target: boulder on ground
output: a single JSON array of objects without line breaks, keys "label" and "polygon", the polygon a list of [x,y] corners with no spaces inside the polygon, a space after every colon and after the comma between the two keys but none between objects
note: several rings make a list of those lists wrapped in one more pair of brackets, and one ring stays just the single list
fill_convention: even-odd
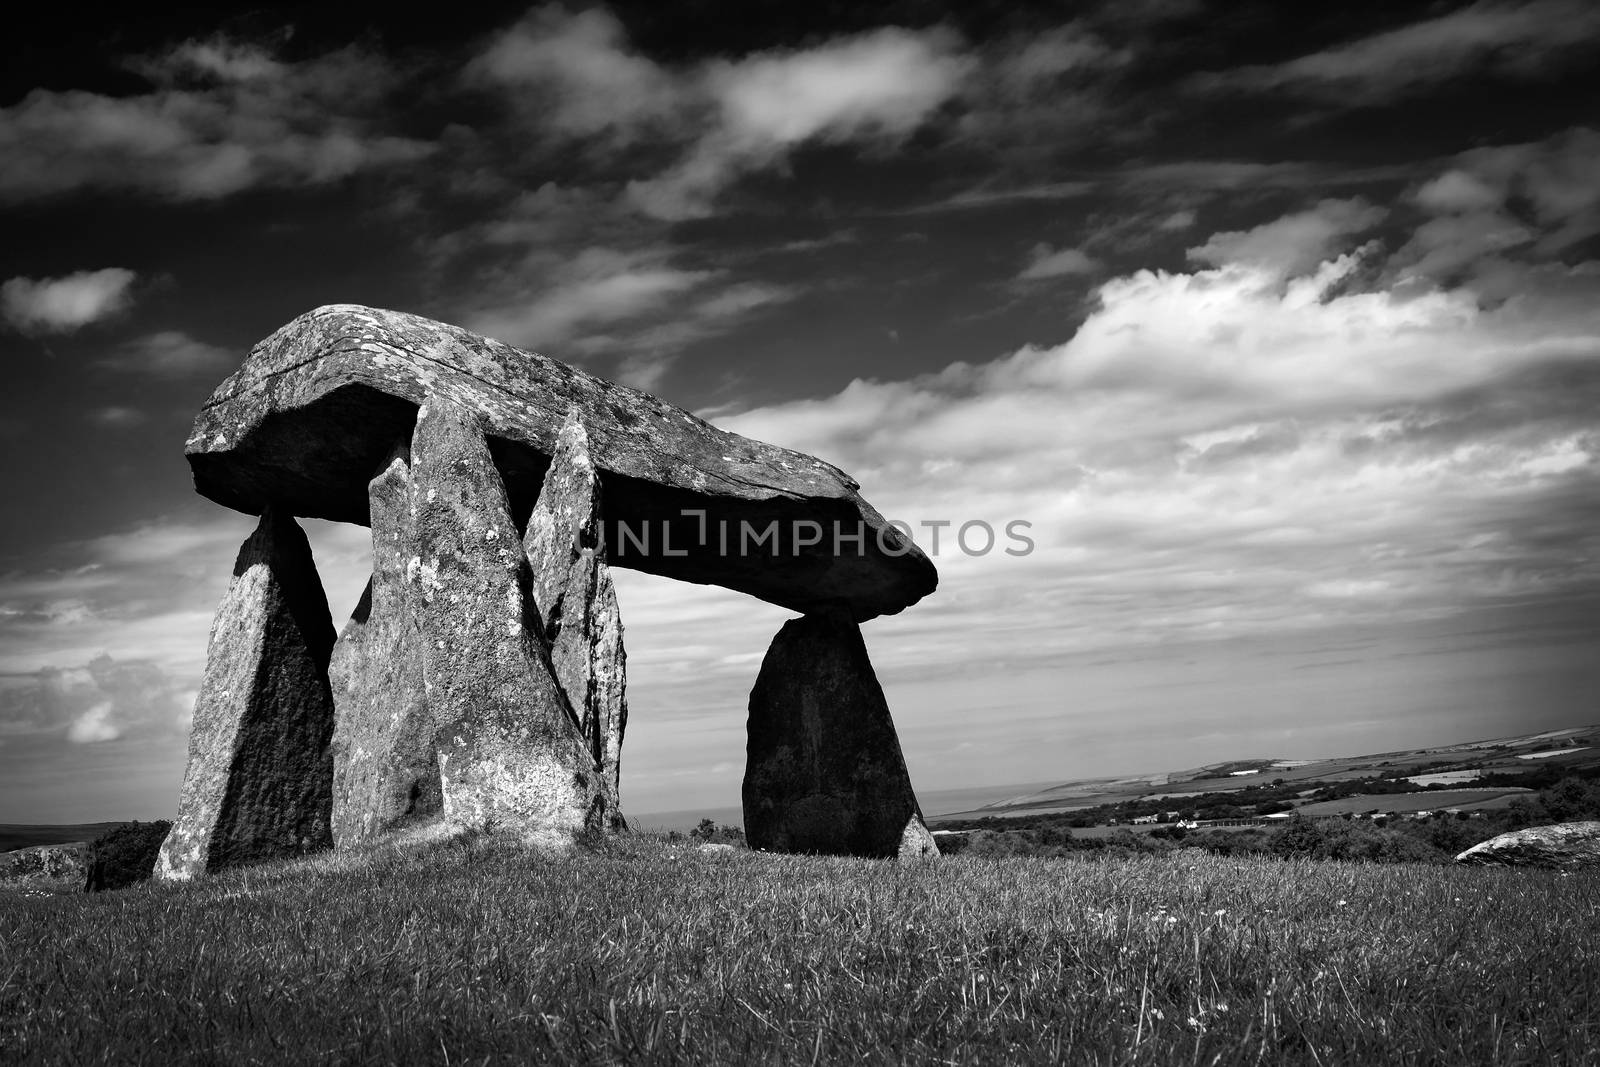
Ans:
[{"label": "boulder on ground", "polygon": [[136,821],[121,824],[96,838],[88,847],[88,869],[84,889],[91,892],[122,889],[151,879],[159,853],[172,824],[164,819],[148,823]]},{"label": "boulder on ground", "polygon": [[58,888],[68,886],[75,890],[83,885],[89,863],[87,841],[34,846],[0,853],[0,884],[12,887],[48,885]]},{"label": "boulder on ground", "polygon": [[786,622],[769,648],[750,697],[746,772],[743,784],[744,829],[749,848],[780,852],[895,857],[904,849],[922,856],[938,852],[923,823],[887,704],[873,670],[859,628],[844,610],[828,610]]},{"label": "boulder on ground", "polygon": [[619,607],[600,536],[600,486],[589,454],[585,429],[574,410],[564,425],[540,495],[529,518],[523,542],[532,571],[532,594],[555,674],[578,717],[582,733],[614,802],[619,794],[620,754],[626,723],[626,658]]},{"label": "boulder on ground", "polygon": [[408,582],[411,560],[418,555],[411,516],[409,450],[403,443],[395,449],[387,465],[369,484],[373,542],[373,574],[354,613],[334,646],[329,672],[334,703],[332,831],[335,845],[341,848],[369,838],[407,820],[425,820],[440,813],[442,805],[434,730],[425,695],[423,671],[423,641]]},{"label": "boulder on ground", "polygon": [[326,672],[336,633],[304,532],[287,512],[269,506],[237,556],[233,577],[212,626],[204,678],[196,704],[178,816],[159,853],[157,877],[183,880],[199,873],[318,850],[331,845],[330,816],[332,701]]},{"label": "boulder on ground", "polygon": [[1455,862],[1470,865],[1498,865],[1562,869],[1567,870],[1600,865],[1600,821],[1584,821],[1535,827],[1505,833],[1469,848],[1455,857]]},{"label": "boulder on ground", "polygon": [[936,840],[919,815],[913,815],[907,822],[902,832],[897,853],[898,858],[904,860],[939,857],[940,853]]},{"label": "boulder on ground", "polygon": [[692,582],[721,584],[800,612],[842,603],[857,621],[901,610],[934,590],[937,572],[920,550],[862,499],[849,475],[813,457],[728,433],[646,393],[594,377],[557,361],[417,316],[353,305],[331,305],[303,314],[254,347],[239,369],[216,390],[197,418],[185,447],[200,494],[249,514],[275,504],[296,515],[368,524],[368,481],[415,421],[417,407],[432,396],[451,401],[479,417],[505,481],[514,518],[530,512],[566,413],[575,408],[588,431],[590,452],[606,493],[610,562]]},{"label": "boulder on ground", "polygon": [[446,397],[433,397],[420,408],[411,447],[410,497],[416,554],[408,562],[409,597],[423,638],[421,660],[426,700],[436,734],[444,817],[454,827],[507,830],[543,845],[563,847],[579,833],[604,829],[613,821],[608,794],[572,708],[552,672],[531,604],[529,566],[508,507],[505,491],[474,411]]}]

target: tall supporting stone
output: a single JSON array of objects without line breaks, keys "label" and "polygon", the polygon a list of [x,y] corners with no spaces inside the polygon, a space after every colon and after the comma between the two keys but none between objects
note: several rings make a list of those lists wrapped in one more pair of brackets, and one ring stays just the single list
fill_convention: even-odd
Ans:
[{"label": "tall supporting stone", "polygon": [[575,409],[568,413],[540,493],[526,527],[523,544],[532,570],[532,592],[556,677],[575,711],[587,744],[615,803],[619,794],[621,749],[626,723],[626,658],[620,614],[601,536],[600,484],[589,450],[587,433]]},{"label": "tall supporting stone", "polygon": [[439,813],[442,803],[433,725],[424,693],[422,638],[407,582],[409,562],[416,553],[410,506],[409,448],[401,444],[383,469],[369,484],[374,570],[358,607],[334,646],[329,672],[334,704],[332,830],[335,847],[352,845],[403,822],[424,820]]},{"label": "tall supporting stone", "polygon": [[330,742],[334,712],[326,674],[335,631],[306,536],[292,517],[269,506],[237,556],[232,579],[213,623],[204,678],[194,713],[186,771],[177,818],[159,853],[155,874],[164,879],[185,879],[204,872],[323,849],[330,844]]},{"label": "tall supporting stone", "polygon": [[922,820],[890,714],[858,627],[846,611],[829,609],[786,622],[768,649],[750,698],[746,771],[742,790],[746,838],[751,847],[789,853],[824,853],[876,857],[937,855],[937,847]]},{"label": "tall supporting stone", "polygon": [[453,826],[507,829],[544,844],[563,845],[577,833],[609,826],[613,817],[608,794],[570,704],[553,675],[529,596],[529,566],[512,520],[506,493],[474,411],[448,398],[434,396],[420,408],[413,435],[410,498],[417,553],[406,563],[411,602],[424,639],[421,659],[426,700],[436,729],[444,816]]}]

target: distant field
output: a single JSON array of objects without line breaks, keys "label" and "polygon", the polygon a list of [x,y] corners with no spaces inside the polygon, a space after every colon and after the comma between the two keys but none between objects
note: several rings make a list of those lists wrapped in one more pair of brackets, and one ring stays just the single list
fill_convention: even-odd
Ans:
[{"label": "distant field", "polygon": [[1384,1064],[1595,1063],[1600,1056],[1600,877],[1505,870],[1226,859],[1180,852],[1164,859],[948,859],[921,864],[739,854],[714,858],[634,837],[601,854],[549,859],[494,839],[442,845],[422,854],[259,868],[180,886],[148,885],[116,893],[0,902],[0,1063],[18,1064],[756,1063]]},{"label": "distant field", "polygon": [[1414,784],[1424,786],[1450,784],[1458,784],[1476,780],[1482,776],[1482,772],[1476,769],[1441,772],[1411,776],[1406,779]]},{"label": "distant field", "polygon": [[1437,811],[1449,808],[1472,810],[1495,810],[1509,806],[1514,800],[1531,796],[1532,790],[1506,787],[1484,790],[1442,790],[1414,793],[1378,795],[1360,795],[1303,805],[1295,811],[1308,816],[1376,811],[1383,813],[1403,813],[1421,811]]},{"label": "distant field", "polygon": [[0,824],[0,852],[43,845],[61,844],[82,841],[92,841],[106,831],[121,824],[117,822],[104,823],[48,825],[44,824]]},{"label": "distant field", "polygon": [[[1079,779],[1028,792],[1018,786],[1017,795],[985,805],[961,809],[924,807],[925,814],[943,820],[970,820],[988,817],[1009,818],[1069,814],[1109,805],[1170,799],[1187,800],[1203,796],[1224,800],[1247,789],[1279,785],[1295,788],[1302,796],[1325,785],[1403,774],[1421,783],[1464,783],[1486,774],[1507,773],[1524,776],[1540,765],[1552,764],[1561,772],[1600,766],[1600,724],[1468,744],[1316,759],[1240,760],[1149,775]],[[1428,810],[1432,805],[1459,806],[1458,802],[1430,800],[1419,807],[1385,808],[1386,801],[1351,809],[1342,801],[1327,802],[1337,807],[1307,807],[1308,813],[1378,810]],[[1233,776],[1227,772],[1260,767],[1261,773]],[[1510,801],[1488,801],[1487,807],[1502,806]],[[1560,750],[1549,746],[1565,741]]]}]

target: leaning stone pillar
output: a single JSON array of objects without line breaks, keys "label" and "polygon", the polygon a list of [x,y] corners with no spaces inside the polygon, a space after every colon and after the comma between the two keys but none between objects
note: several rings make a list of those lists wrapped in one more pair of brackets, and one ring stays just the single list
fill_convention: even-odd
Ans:
[{"label": "leaning stone pillar", "polygon": [[555,678],[529,602],[529,566],[510,514],[505,488],[490,455],[476,413],[452,400],[435,394],[421,406],[413,435],[410,498],[417,553],[407,562],[407,580],[423,638],[421,661],[425,695],[436,730],[444,818],[453,826],[511,830],[536,843],[562,847],[581,831],[603,829],[612,822],[607,793],[569,702]]},{"label": "leaning stone pillar", "polygon": [[575,410],[568,414],[522,541],[532,569],[532,593],[556,677],[570,701],[615,809],[620,790],[620,754],[626,723],[626,658],[619,608],[601,534],[600,484],[590,455],[586,431]]},{"label": "leaning stone pillar", "polygon": [[336,716],[333,745],[332,833],[335,847],[344,848],[405,822],[422,822],[438,814],[442,804],[433,726],[424,693],[422,638],[407,579],[410,560],[417,554],[411,517],[409,449],[403,444],[395,449],[383,470],[369,482],[369,508],[373,547],[373,574],[359,604],[334,647],[329,671]]},{"label": "leaning stone pillar", "polygon": [[937,855],[937,848],[922,819],[884,695],[874,673],[858,626],[843,609],[830,609],[786,622],[771,644],[750,697],[746,771],[742,789],[746,839],[751,847],[789,853],[824,853],[876,857]]},{"label": "leaning stone pillar", "polygon": [[291,516],[269,506],[237,556],[233,577],[212,626],[204,678],[194,713],[186,772],[176,820],[159,853],[155,875],[165,879],[185,879],[204,872],[321,849],[330,845],[330,740],[334,712],[326,673],[335,630],[305,534]]}]

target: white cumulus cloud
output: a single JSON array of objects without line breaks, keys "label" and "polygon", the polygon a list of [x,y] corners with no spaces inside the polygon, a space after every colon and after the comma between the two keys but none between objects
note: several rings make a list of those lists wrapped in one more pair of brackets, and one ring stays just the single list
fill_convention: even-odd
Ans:
[{"label": "white cumulus cloud", "polygon": [[[1122,643],[1255,633],[1325,625],[1336,619],[1416,617],[1492,597],[1541,595],[1600,579],[1593,557],[1600,483],[1600,431],[1590,409],[1600,397],[1600,278],[1582,268],[1545,268],[1517,298],[1483,308],[1472,290],[1351,288],[1363,254],[1338,254],[1305,267],[1304,254],[1364,219],[1366,209],[1348,204],[1289,216],[1256,232],[1207,242],[1214,265],[1187,272],[1138,271],[1101,284],[1096,309],[1064,344],[902,381],[857,381],[835,395],[759,409],[719,421],[732,430],[820,455],[852,472],[881,512],[910,521],[950,520],[940,553],[941,593],[885,627],[915,631],[920,655],[935,648],[955,662],[1017,654],[1005,634],[1026,631],[1029,656],[1045,657]],[[1029,520],[1038,550],[1024,557],[968,556],[951,548],[953,528],[979,518],[1001,532],[1009,519]],[[1005,619],[981,654],[972,643]]]},{"label": "white cumulus cloud", "polygon": [[1099,265],[1090,255],[1077,248],[1052,249],[1049,245],[1041,244],[1034,248],[1028,264],[1018,276],[1019,281],[1034,281],[1064,276],[1088,274],[1097,270]]},{"label": "white cumulus cloud", "polygon": [[1307,273],[1323,262],[1349,236],[1371,228],[1384,219],[1385,211],[1358,198],[1330,199],[1321,201],[1310,209],[1288,215],[1245,231],[1233,231],[1213,234],[1205,244],[1188,250],[1189,259],[1206,265],[1244,264],[1270,271],[1286,278]]},{"label": "white cumulus cloud", "polygon": [[629,198],[648,214],[668,220],[707,215],[715,196],[739,175],[778,163],[799,145],[810,142],[892,145],[904,139],[957,92],[972,62],[959,53],[957,40],[945,32],[888,28],[834,41],[810,49],[763,53],[709,65],[700,76],[700,90],[710,102],[712,122],[677,164],[663,174],[629,184]]},{"label": "white cumulus cloud", "polygon": [[74,332],[92,323],[116,314],[128,307],[132,299],[130,289],[136,278],[135,272],[121,268],[79,272],[56,278],[13,277],[0,285],[0,313],[15,329],[28,334],[60,334]]}]

